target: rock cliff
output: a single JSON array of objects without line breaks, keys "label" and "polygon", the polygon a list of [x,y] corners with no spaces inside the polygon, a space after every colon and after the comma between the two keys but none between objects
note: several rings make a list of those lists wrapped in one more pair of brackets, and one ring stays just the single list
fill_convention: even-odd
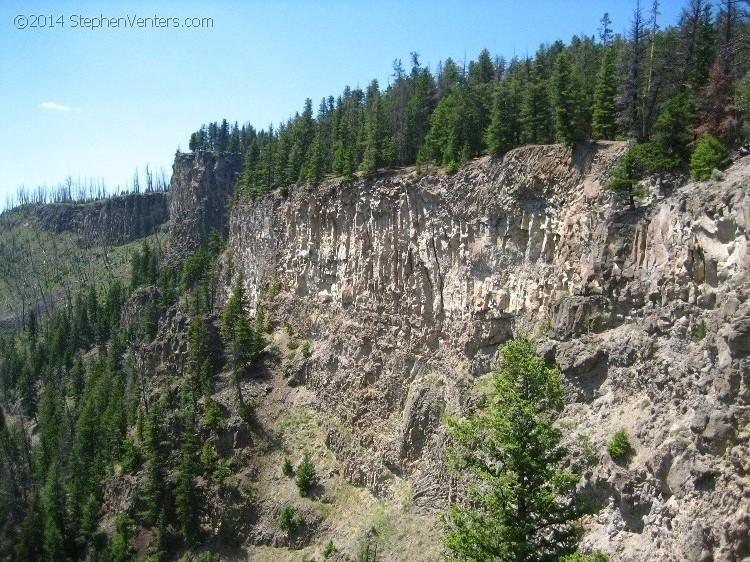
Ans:
[{"label": "rock cliff", "polygon": [[[326,441],[347,480],[388,497],[406,480],[411,483],[413,503],[427,512],[442,507],[454,492],[452,479],[445,473],[441,414],[465,408],[470,386],[494,367],[497,345],[518,334],[532,335],[546,358],[560,365],[569,386],[569,404],[561,420],[572,444],[586,442],[595,461],[580,484],[602,507],[585,522],[584,546],[601,549],[615,560],[741,560],[750,555],[750,465],[747,357],[750,350],[750,290],[748,240],[750,161],[738,161],[720,182],[690,183],[678,188],[655,183],[636,207],[602,186],[624,143],[597,143],[574,147],[532,146],[513,150],[501,160],[486,158],[473,161],[451,177],[435,170],[405,170],[347,182],[336,180],[234,205],[228,225],[232,276],[241,271],[254,309],[260,302],[278,324],[288,323],[295,336],[311,341],[311,356],[295,359],[288,385],[306,387],[323,419]],[[171,235],[193,245],[211,229],[225,226],[219,216],[241,164],[240,157],[200,153],[178,156],[170,195]],[[606,443],[621,426],[628,429],[636,453],[616,464],[605,451]]]},{"label": "rock cliff", "polygon": [[61,203],[41,205],[34,208],[33,215],[40,228],[57,234],[66,231],[76,233],[79,237],[81,245],[85,247],[102,244],[115,246],[128,243],[152,234],[169,219],[169,212],[166,193],[155,192],[151,193],[131,194],[85,203]]},{"label": "rock cliff", "polygon": [[207,241],[211,230],[215,230],[224,235],[227,233],[227,207],[244,164],[244,156],[239,154],[199,151],[176,154],[169,192],[169,209],[170,223],[168,237],[168,248],[170,260],[178,262],[186,257],[202,243]]}]

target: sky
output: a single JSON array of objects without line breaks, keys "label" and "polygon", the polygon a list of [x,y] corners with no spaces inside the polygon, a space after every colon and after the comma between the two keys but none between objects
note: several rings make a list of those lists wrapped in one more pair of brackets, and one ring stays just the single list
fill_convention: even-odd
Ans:
[{"label": "sky", "polygon": [[[19,186],[55,185],[67,178],[102,181],[110,189],[130,182],[136,168],[165,169],[169,175],[176,149],[187,150],[190,133],[209,121],[250,122],[258,129],[284,121],[302,108],[305,98],[311,98],[315,109],[323,96],[340,94],[345,85],[364,87],[375,77],[383,89],[388,83],[394,59],[401,59],[408,70],[411,51],[418,51],[422,64],[435,68],[440,60],[472,61],[485,46],[493,54],[507,57],[533,55],[539,45],[561,39],[567,43],[573,35],[596,35],[603,12],[609,12],[615,32],[626,33],[636,0],[378,1],[193,1],[28,1],[0,0],[0,207]],[[675,23],[688,0],[661,0],[659,20],[664,26]]]}]

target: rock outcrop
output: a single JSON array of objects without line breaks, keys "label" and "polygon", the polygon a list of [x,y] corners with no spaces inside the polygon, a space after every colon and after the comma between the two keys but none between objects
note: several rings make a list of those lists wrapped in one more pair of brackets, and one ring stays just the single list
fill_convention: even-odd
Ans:
[{"label": "rock outcrop", "polygon": [[[403,478],[412,482],[414,503],[428,510],[443,506],[454,491],[444,468],[440,414],[464,409],[468,388],[495,365],[497,345],[517,334],[532,334],[546,358],[559,364],[569,384],[570,402],[561,421],[572,442],[587,441],[598,461],[581,482],[582,488],[602,504],[600,512],[585,521],[584,546],[601,549],[617,560],[740,560],[750,555],[750,463],[747,358],[750,347],[750,288],[748,244],[750,162],[740,161],[728,170],[722,182],[692,183],[676,189],[655,185],[635,209],[626,198],[601,187],[625,144],[601,143],[575,147],[533,146],[513,150],[501,160],[479,158],[449,177],[435,170],[392,172],[368,180],[333,181],[234,205],[229,225],[229,249],[234,275],[241,270],[253,310],[258,303],[312,348],[301,375],[289,379],[310,389],[327,424],[327,443],[349,481],[388,496]],[[241,160],[200,153],[177,158],[171,193],[172,236],[193,245],[223,223],[218,215]],[[615,463],[604,450],[607,442],[618,428],[626,427],[636,450],[631,458]],[[260,296],[269,283],[281,290],[272,296]]]},{"label": "rock outcrop", "polygon": [[215,230],[226,237],[228,227],[227,220],[227,208],[233,193],[235,185],[244,167],[244,156],[240,154],[200,151],[178,154],[175,159],[169,193],[169,207],[170,223],[168,237],[168,249],[170,261],[181,262],[201,244],[208,240],[211,230]]},{"label": "rock outcrop", "polygon": [[128,243],[150,235],[169,219],[169,212],[166,192],[153,192],[118,196],[85,203],[59,203],[40,205],[33,208],[33,218],[40,228],[57,234],[67,231],[76,233],[83,248],[101,244],[115,246]]}]

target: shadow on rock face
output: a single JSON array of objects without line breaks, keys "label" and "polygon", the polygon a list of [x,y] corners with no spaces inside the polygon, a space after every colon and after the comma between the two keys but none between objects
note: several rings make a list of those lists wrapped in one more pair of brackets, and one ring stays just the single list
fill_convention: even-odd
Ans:
[{"label": "shadow on rock face", "polygon": [[574,389],[576,401],[591,402],[597,397],[597,391],[606,379],[608,371],[608,355],[603,349],[596,347],[588,347],[583,341],[577,340],[576,341],[561,343],[557,349],[555,360],[566,379]]}]

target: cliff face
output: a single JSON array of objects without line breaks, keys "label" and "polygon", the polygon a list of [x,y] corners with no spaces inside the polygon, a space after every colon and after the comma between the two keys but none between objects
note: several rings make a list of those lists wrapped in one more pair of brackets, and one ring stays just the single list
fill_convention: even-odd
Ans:
[{"label": "cliff face", "polygon": [[227,206],[232,195],[234,186],[244,168],[244,156],[240,154],[220,154],[213,152],[201,151],[177,154],[174,162],[169,194],[169,210],[170,222],[168,238],[168,248],[171,259],[179,261],[184,259],[202,243],[206,242],[213,228],[223,235],[227,234]]},{"label": "cliff face", "polygon": [[132,194],[86,203],[65,203],[41,205],[34,209],[34,217],[40,228],[57,234],[67,231],[76,233],[79,237],[81,245],[87,247],[100,244],[117,245],[125,244],[152,234],[170,217],[167,202],[167,193],[152,193]]},{"label": "cliff face", "polygon": [[[739,560],[750,554],[750,524],[747,371],[750,331],[748,231],[750,162],[735,163],[722,182],[692,184],[673,190],[668,185],[654,185],[642,205],[632,210],[626,199],[601,187],[624,144],[578,145],[577,149],[537,145],[510,151],[502,161],[478,159],[455,174],[399,172],[352,182],[329,181],[315,189],[298,188],[286,200],[277,195],[234,205],[229,224],[229,247],[235,272],[242,271],[254,310],[259,297],[276,322],[289,322],[298,338],[311,340],[312,356],[293,360],[289,386],[305,385],[325,421],[326,442],[348,480],[387,496],[405,479],[411,483],[415,505],[428,510],[441,507],[453,494],[452,480],[445,474],[440,413],[461,411],[468,387],[495,365],[497,345],[517,334],[532,334],[546,358],[559,364],[569,385],[570,401],[562,420],[571,441],[590,439],[597,461],[580,485],[604,506],[585,522],[585,543],[623,560]],[[209,228],[223,225],[211,211],[189,215],[200,201],[224,196],[219,179],[236,176],[240,160],[201,153],[177,158],[170,203],[174,236],[205,236]],[[618,428],[627,427],[637,453],[627,463],[615,464],[604,451],[607,442]],[[279,286],[278,294],[258,296],[267,285]],[[175,191],[175,181],[196,189]]]}]

